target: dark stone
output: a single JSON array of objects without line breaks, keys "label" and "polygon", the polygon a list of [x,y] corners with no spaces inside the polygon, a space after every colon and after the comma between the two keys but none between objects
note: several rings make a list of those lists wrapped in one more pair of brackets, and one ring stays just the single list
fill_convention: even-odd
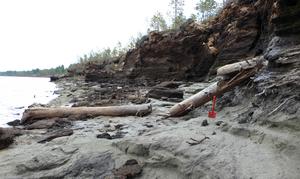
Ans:
[{"label": "dark stone", "polygon": [[102,138],[110,140],[114,139],[123,138],[125,133],[126,132],[118,131],[113,135],[110,135],[110,134],[106,132],[101,134],[99,134],[95,137],[99,138]]},{"label": "dark stone", "polygon": [[157,85],[156,86],[156,87],[163,88],[179,88],[177,87],[183,83],[172,81],[165,81]]},{"label": "dark stone", "polygon": [[216,133],[217,132],[213,131],[212,135],[216,135]]},{"label": "dark stone", "polygon": [[60,77],[56,76],[50,76],[50,82],[52,82],[56,81],[60,79]]},{"label": "dark stone", "polygon": [[129,161],[128,159],[124,165],[133,165],[138,164],[137,160],[133,159],[130,159]]},{"label": "dark stone", "polygon": [[113,173],[116,179],[117,178],[122,178],[126,179],[133,178],[141,174],[142,172],[142,168],[135,159],[133,159],[126,161],[126,162],[123,166],[119,168],[114,170]]},{"label": "dark stone", "polygon": [[208,126],[209,124],[207,120],[203,120],[201,124],[201,126]]},{"label": "dark stone", "polygon": [[0,150],[3,149],[7,148],[10,145],[14,142],[14,138],[17,136],[21,135],[22,133],[19,129],[5,128],[0,128]]},{"label": "dark stone", "polygon": [[0,150],[1,150],[8,147],[10,145],[14,142],[14,135],[9,132],[6,130],[2,128],[0,128]]},{"label": "dark stone", "polygon": [[120,128],[124,127],[124,124],[119,124],[115,125],[116,130],[117,129],[122,129]]},{"label": "dark stone", "polygon": [[225,122],[222,121],[218,121],[215,123],[218,127],[219,126],[223,123]]},{"label": "dark stone", "polygon": [[103,126],[107,128],[110,127],[112,126],[109,124],[106,124]]},{"label": "dark stone", "polygon": [[152,89],[148,92],[147,96],[151,98],[159,99],[164,98],[176,98],[183,99],[183,91],[174,89],[164,88],[156,88]]},{"label": "dark stone", "polygon": [[123,138],[124,136],[127,132],[119,131],[117,131],[115,135],[112,135],[113,140],[114,139]]},{"label": "dark stone", "polygon": [[40,143],[45,143],[50,141],[56,138],[67,136],[69,136],[73,134],[73,130],[71,129],[59,129],[61,130],[54,131],[47,134],[47,135],[48,136],[43,139],[37,142]]},{"label": "dark stone", "polygon": [[101,133],[103,134],[99,134],[95,137],[100,138],[102,138],[109,139],[109,140],[113,139],[111,135],[107,133]]},{"label": "dark stone", "polygon": [[8,122],[7,125],[12,126],[19,126],[20,124],[20,120],[16,119],[16,120]]},{"label": "dark stone", "polygon": [[144,124],[143,125],[149,128],[152,128],[154,126],[151,124],[146,123]]}]

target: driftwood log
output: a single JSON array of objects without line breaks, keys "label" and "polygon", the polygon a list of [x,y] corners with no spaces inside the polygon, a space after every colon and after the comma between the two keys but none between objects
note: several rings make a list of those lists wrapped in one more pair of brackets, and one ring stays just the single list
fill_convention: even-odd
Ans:
[{"label": "driftwood log", "polygon": [[30,108],[26,110],[23,114],[21,121],[21,124],[28,124],[38,120],[49,119],[66,118],[71,117],[80,118],[84,118],[100,116],[143,116],[149,114],[152,110],[152,106],[148,104],[144,105],[136,105],[118,106],[96,107],[74,107],[70,108],[70,107],[48,108]]},{"label": "driftwood log", "polygon": [[241,71],[232,78],[228,80],[225,80],[214,83],[208,87],[198,93],[179,103],[173,106],[169,111],[168,116],[171,117],[176,117],[184,115],[194,109],[206,103],[211,100],[213,96],[217,96],[222,94],[228,91],[247,79],[252,76],[256,74],[258,70],[262,67],[262,64],[257,64],[254,68],[246,69]]},{"label": "driftwood log", "polygon": [[258,57],[240,62],[235,63],[226,65],[221,67],[217,69],[217,74],[218,76],[222,76],[234,73],[240,72],[240,71],[253,68],[262,63],[263,58],[261,57]]}]

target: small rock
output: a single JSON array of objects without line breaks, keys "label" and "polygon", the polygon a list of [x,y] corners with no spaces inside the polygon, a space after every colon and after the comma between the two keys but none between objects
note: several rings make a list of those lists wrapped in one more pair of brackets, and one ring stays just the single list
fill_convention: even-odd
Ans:
[{"label": "small rock", "polygon": [[56,138],[60,137],[69,136],[73,134],[73,130],[71,129],[59,129],[61,130],[54,131],[50,133],[49,133],[47,137],[37,142],[39,143],[43,143],[51,141]]},{"label": "small rock", "polygon": [[115,135],[112,136],[113,139],[123,138],[124,137],[124,133],[125,134],[128,132],[117,131]]},{"label": "small rock", "polygon": [[119,168],[114,170],[113,172],[116,178],[133,178],[137,176],[142,173],[142,168],[135,159],[133,159],[126,161],[126,162],[123,166]]},{"label": "small rock", "polygon": [[216,135],[216,134],[215,130],[212,134],[212,135]]},{"label": "small rock", "polygon": [[215,123],[218,127],[219,126],[223,123],[225,122],[222,121],[218,121]]},{"label": "small rock", "polygon": [[203,121],[201,125],[202,126],[208,126],[209,124],[207,120],[203,120]]},{"label": "small rock", "polygon": [[111,135],[110,134],[106,132],[101,134],[99,134],[95,137],[100,138],[104,138],[110,140],[114,139],[123,138],[125,133],[126,132],[119,131],[117,132],[115,133],[117,134]]},{"label": "small rock", "polygon": [[123,124],[118,124],[114,126],[116,129],[120,129],[125,125]]},{"label": "small rock", "polygon": [[130,159],[129,161],[128,159],[124,165],[134,165],[139,163],[134,159]]},{"label": "small rock", "polygon": [[7,125],[12,126],[19,126],[20,124],[20,120],[17,120],[17,119],[13,121],[7,123]]},{"label": "small rock", "polygon": [[111,135],[107,133],[101,133],[103,134],[99,134],[95,137],[100,138],[102,138],[109,139],[109,140],[113,139]]},{"label": "small rock", "polygon": [[165,99],[167,100],[169,98],[177,98],[182,99],[183,97],[183,91],[179,90],[172,89],[166,88],[154,88],[150,90],[147,94],[148,97],[158,99]]},{"label": "small rock", "polygon": [[152,124],[145,123],[147,124],[143,124],[143,126],[150,128],[154,127],[153,126]]}]

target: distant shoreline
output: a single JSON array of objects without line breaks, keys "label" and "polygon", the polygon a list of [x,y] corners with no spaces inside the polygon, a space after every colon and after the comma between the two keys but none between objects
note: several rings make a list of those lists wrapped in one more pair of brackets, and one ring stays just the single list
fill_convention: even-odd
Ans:
[{"label": "distant shoreline", "polygon": [[4,75],[0,75],[0,77],[25,77],[29,78],[27,77],[34,78],[50,78],[50,76],[18,76]]}]

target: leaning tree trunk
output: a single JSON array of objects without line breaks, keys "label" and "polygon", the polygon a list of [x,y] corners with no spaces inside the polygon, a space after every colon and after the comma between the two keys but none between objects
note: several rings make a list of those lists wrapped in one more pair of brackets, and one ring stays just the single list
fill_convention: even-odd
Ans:
[{"label": "leaning tree trunk", "polygon": [[84,118],[100,116],[143,116],[149,114],[152,110],[152,106],[147,104],[148,105],[136,105],[118,106],[96,107],[74,107],[70,108],[70,107],[48,108],[32,108],[25,110],[21,120],[21,124],[25,124],[35,122],[33,121],[39,120],[55,118],[66,118],[74,116],[74,117],[79,118]]},{"label": "leaning tree trunk", "polygon": [[211,85],[198,93],[179,103],[173,106],[169,111],[168,116],[173,117],[181,116],[184,115],[194,109],[206,103],[211,100],[213,96],[217,96],[222,94],[233,88],[245,80],[252,76],[263,66],[259,65],[258,65],[254,68],[241,71],[228,81],[222,80],[224,81],[217,82]]}]

